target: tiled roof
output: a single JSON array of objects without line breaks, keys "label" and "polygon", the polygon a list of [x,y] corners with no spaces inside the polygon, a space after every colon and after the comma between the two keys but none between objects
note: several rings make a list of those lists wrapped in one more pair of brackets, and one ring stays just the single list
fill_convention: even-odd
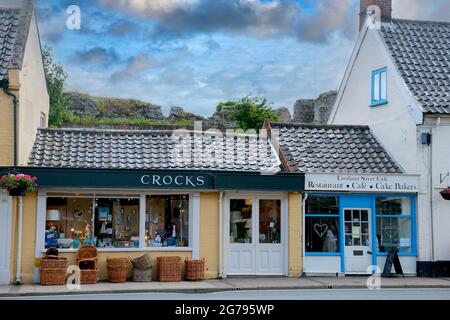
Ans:
[{"label": "tiled roof", "polygon": [[382,23],[381,33],[399,71],[408,87],[421,105],[424,113],[431,113],[450,114],[450,23],[442,22],[426,22],[422,21],[393,19],[391,23]]},{"label": "tiled roof", "polygon": [[0,81],[8,78],[8,69],[22,67],[23,57],[29,30],[32,14],[34,12],[32,0],[25,0],[22,8],[0,8]]},{"label": "tiled roof", "polygon": [[187,131],[186,139],[179,141],[173,138],[172,131],[136,131],[81,129],[39,129],[36,138],[29,161],[29,166],[42,167],[143,169],[151,169],[155,170],[170,169],[234,171],[249,171],[253,172],[280,171],[280,161],[271,144],[267,141],[258,146],[255,136],[231,135],[218,138],[197,132]]},{"label": "tiled roof", "polygon": [[365,126],[351,126],[296,124],[272,124],[272,130],[278,130],[280,150],[285,156],[289,166],[295,172],[310,173],[402,173],[402,171],[371,133],[369,127]]}]

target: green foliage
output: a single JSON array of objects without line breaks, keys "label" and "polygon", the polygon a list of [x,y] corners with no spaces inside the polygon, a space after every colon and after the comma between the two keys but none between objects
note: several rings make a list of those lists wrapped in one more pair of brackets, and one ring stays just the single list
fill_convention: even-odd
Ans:
[{"label": "green foliage", "polygon": [[265,119],[274,122],[278,121],[278,117],[272,109],[266,98],[247,96],[237,101],[228,101],[219,103],[216,109],[219,112],[227,110],[227,119],[231,121],[236,121],[239,129],[243,129],[245,131],[252,129],[258,131],[262,126]]},{"label": "green foliage", "polygon": [[92,116],[77,116],[70,114],[66,114],[64,121],[67,123],[81,125],[124,125],[147,126],[156,126],[163,125],[167,126],[171,125],[176,126],[192,126],[194,122],[185,120],[175,121],[164,119],[151,119],[139,117],[129,117],[111,118],[107,117],[99,118]]},{"label": "green foliage", "polygon": [[63,122],[68,110],[68,100],[64,97],[63,93],[68,76],[63,67],[59,62],[55,61],[55,59],[51,48],[45,45],[42,50],[44,65],[44,69],[47,81],[47,85],[50,101],[49,122],[49,126],[59,126]]}]

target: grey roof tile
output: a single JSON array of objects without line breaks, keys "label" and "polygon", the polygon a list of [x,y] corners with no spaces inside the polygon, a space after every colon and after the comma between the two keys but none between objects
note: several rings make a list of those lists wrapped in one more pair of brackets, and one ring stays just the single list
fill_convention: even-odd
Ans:
[{"label": "grey roof tile", "polygon": [[8,69],[15,68],[21,68],[31,20],[34,10],[33,5],[33,1],[29,0],[25,0],[22,8],[0,8],[0,81],[7,79],[8,75]]},{"label": "grey roof tile", "polygon": [[402,173],[402,170],[378,142],[371,132],[368,126],[337,126],[302,124],[272,124],[272,130],[278,130],[279,142],[281,151],[287,158],[288,162],[295,172],[310,173],[317,172],[336,173]]},{"label": "grey roof tile", "polygon": [[[190,132],[184,139],[174,138],[171,131],[136,131],[81,129],[46,129],[38,129],[37,136],[29,160],[29,165],[37,167],[107,168],[130,169],[181,169],[194,170],[207,169],[221,171],[248,171],[255,172],[278,171],[280,162],[271,145],[268,141],[256,145],[256,141],[253,137],[238,135],[224,135],[220,138],[204,134],[202,139],[200,133]],[[180,150],[186,151],[185,153],[175,152]]]},{"label": "grey roof tile", "polygon": [[450,23],[446,22],[434,22],[410,20],[393,19],[390,23],[383,23],[380,32],[392,56],[401,75],[409,89],[421,105],[424,113],[429,113],[450,114]]}]

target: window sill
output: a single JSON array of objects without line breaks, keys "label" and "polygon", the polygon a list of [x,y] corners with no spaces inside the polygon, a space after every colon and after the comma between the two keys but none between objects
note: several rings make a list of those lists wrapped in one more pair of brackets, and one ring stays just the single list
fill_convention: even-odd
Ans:
[{"label": "window sill", "polygon": [[[158,252],[191,252],[193,251],[192,247],[146,247],[142,248],[97,248],[98,253],[105,252],[153,252],[151,251]],[[74,253],[78,252],[78,249],[58,249],[59,253]],[[47,249],[43,249],[41,253],[45,253]]]},{"label": "window sill", "polygon": [[370,107],[375,107],[385,105],[389,103],[387,100],[384,100],[380,101],[374,102],[370,104]]},{"label": "window sill", "polygon": [[306,252],[305,255],[306,256],[337,256],[337,257],[342,255],[341,253],[337,252],[336,253],[332,252]]}]

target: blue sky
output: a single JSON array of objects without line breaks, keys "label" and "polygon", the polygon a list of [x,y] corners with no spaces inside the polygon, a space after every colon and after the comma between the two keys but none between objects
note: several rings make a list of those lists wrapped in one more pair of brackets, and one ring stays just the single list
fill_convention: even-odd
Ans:
[{"label": "blue sky", "polygon": [[[276,107],[287,107],[291,109],[297,98],[314,98],[318,94],[338,87],[355,41],[357,32],[359,1],[355,0],[108,0],[36,0],[38,18],[42,41],[53,47],[57,59],[63,63],[69,75],[68,90],[79,91],[95,95],[135,98],[161,105],[165,114],[173,106],[182,106],[187,111],[207,116],[213,113],[218,102],[237,99],[248,94],[264,96]],[[394,16],[408,18],[435,19],[442,20],[447,18],[450,0],[394,0]],[[65,26],[68,15],[66,10],[69,5],[78,5],[81,10],[81,30],[70,30]]]}]

